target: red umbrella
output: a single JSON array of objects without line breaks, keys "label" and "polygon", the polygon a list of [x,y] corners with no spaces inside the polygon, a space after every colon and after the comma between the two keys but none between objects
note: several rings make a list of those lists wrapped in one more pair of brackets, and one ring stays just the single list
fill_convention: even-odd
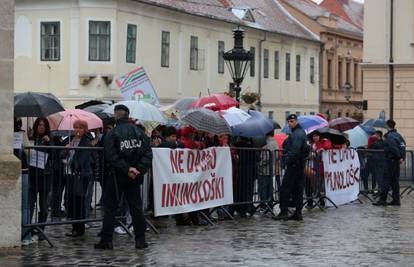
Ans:
[{"label": "red umbrella", "polygon": [[196,108],[200,108],[202,107],[210,109],[215,111],[220,110],[225,110],[236,106],[240,103],[228,96],[223,94],[215,94],[205,97],[203,97],[199,99],[191,105],[191,107]]},{"label": "red umbrella", "polygon": [[360,124],[361,123],[356,120],[351,118],[345,117],[342,117],[331,120],[329,123],[329,127],[337,130],[342,132],[345,131],[352,129]]}]

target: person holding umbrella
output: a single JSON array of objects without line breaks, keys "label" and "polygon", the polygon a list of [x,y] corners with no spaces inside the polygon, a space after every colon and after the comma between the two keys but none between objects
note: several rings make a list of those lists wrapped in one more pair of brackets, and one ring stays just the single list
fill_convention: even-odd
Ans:
[{"label": "person holding umbrella", "polygon": [[[87,207],[85,200],[89,183],[92,178],[92,151],[88,150],[67,150],[66,157],[66,172],[67,182],[66,180],[68,198],[66,203],[66,207],[68,212],[68,217],[74,220],[86,219],[86,209],[89,209],[89,204]],[[88,123],[83,120],[77,120],[73,122],[74,136],[67,146],[71,148],[82,147],[91,147],[92,145],[90,140],[87,135],[88,129]],[[82,236],[85,232],[85,223],[74,223],[72,226],[72,231],[64,235],[72,237]]]},{"label": "person holding umbrella", "polygon": [[[280,213],[272,219],[277,220],[294,220],[301,221],[302,219],[303,196],[304,184],[304,174],[305,160],[311,150],[307,143],[307,136],[300,124],[299,126],[297,115],[292,114],[287,117],[288,125],[292,132],[284,143],[284,147],[282,159],[286,166],[286,172],[280,190]],[[289,203],[291,196],[296,207],[295,213],[289,217],[288,212]]]},{"label": "person holding umbrella", "polygon": [[[46,152],[41,151],[39,148],[35,150],[29,152],[31,153],[35,153],[36,160],[35,165],[31,162],[32,163],[29,169],[29,197],[30,215],[31,221],[35,210],[35,206],[37,202],[37,195],[39,195],[38,224],[47,221],[48,212],[48,208],[47,197],[49,193],[50,187],[50,172],[48,166],[49,162],[47,159]],[[33,133],[31,138],[35,146],[46,146],[50,145],[51,140],[50,135],[50,127],[47,119],[43,118],[39,118],[35,120],[33,127]],[[46,160],[43,165],[40,162],[41,155],[46,155],[42,158]]]}]

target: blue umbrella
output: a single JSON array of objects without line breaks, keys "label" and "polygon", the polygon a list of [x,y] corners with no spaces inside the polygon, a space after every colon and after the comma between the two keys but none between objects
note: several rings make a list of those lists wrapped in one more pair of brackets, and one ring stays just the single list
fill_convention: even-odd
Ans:
[{"label": "blue umbrella", "polygon": [[[319,116],[313,115],[304,115],[298,117],[298,122],[301,127],[305,130],[306,134],[308,134],[318,129],[323,128],[330,127],[327,125],[329,125],[327,121],[323,118]],[[286,124],[285,126],[282,130],[282,132],[287,133],[291,133],[291,129]]]},{"label": "blue umbrella", "polygon": [[374,127],[370,126],[363,125],[359,125],[359,127],[365,131],[368,135],[373,135],[376,131],[376,129]]},{"label": "blue umbrella", "polygon": [[368,120],[361,125],[365,126],[369,126],[377,128],[381,128],[388,129],[388,126],[386,125],[386,121],[382,119],[370,119]]},{"label": "blue umbrella", "polygon": [[243,123],[235,126],[231,127],[232,134],[233,136],[252,137],[263,136],[274,129],[274,122],[268,118],[262,113],[254,110],[249,110],[248,113],[251,117]]}]

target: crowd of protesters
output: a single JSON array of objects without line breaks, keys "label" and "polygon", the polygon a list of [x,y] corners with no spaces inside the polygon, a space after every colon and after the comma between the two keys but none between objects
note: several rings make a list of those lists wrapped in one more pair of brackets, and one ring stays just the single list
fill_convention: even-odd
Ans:
[{"label": "crowd of protesters", "polygon": [[[280,220],[302,220],[302,207],[306,176],[322,177],[323,165],[318,155],[324,150],[349,147],[349,142],[336,144],[316,131],[307,136],[298,123],[296,115],[289,115],[287,122],[292,131],[281,147],[274,139],[274,130],[267,133],[265,137],[259,140],[252,138],[236,137],[225,134],[217,135],[199,131],[189,126],[178,129],[174,126],[159,125],[146,137],[146,129],[136,121],[128,118],[129,110],[125,107],[115,108],[115,119],[105,120],[102,133],[89,131],[87,122],[80,120],[74,121],[72,135],[67,137],[51,134],[48,120],[44,118],[37,118],[31,129],[24,136],[23,145],[43,146],[35,151],[49,153],[44,167],[40,168],[30,164],[24,150],[15,149],[15,154],[21,158],[24,170],[28,168],[30,221],[40,223],[46,222],[51,211],[50,217],[65,217],[75,220],[87,219],[90,215],[94,185],[98,181],[103,189],[104,219],[101,241],[94,247],[101,249],[112,249],[112,234],[114,227],[118,233],[125,233],[114,220],[117,215],[124,217],[129,209],[136,236],[136,248],[147,248],[145,240],[145,219],[142,212],[142,198],[139,193],[139,187],[142,183],[143,176],[151,166],[151,147],[176,149],[180,148],[201,149],[217,146],[231,147],[234,203],[242,203],[222,208],[227,212],[216,211],[220,219],[226,219],[237,214],[242,217],[254,214],[257,209],[273,208],[277,195],[274,190],[280,191],[280,213],[273,219]],[[375,205],[387,205],[386,198],[390,187],[393,192],[391,205],[399,205],[399,165],[405,158],[405,152],[401,148],[405,143],[402,137],[395,131],[395,121],[387,121],[390,130],[384,137],[382,131],[377,131],[369,139],[368,145],[362,149],[369,149],[360,155],[364,188],[368,190],[368,176],[372,176],[372,192],[380,194],[380,199]],[[207,225],[206,221],[200,216],[200,212],[174,215],[177,225]],[[66,236],[77,237],[85,234],[85,222],[76,222]],[[100,161],[102,153],[98,151],[77,148],[104,147],[105,162]],[[21,120],[15,118],[15,132],[21,132]],[[255,186],[256,182],[260,206],[254,205]],[[118,147],[121,142],[129,142],[128,149],[124,151]],[[44,146],[58,146],[68,148],[59,150],[49,150]],[[288,207],[295,207],[294,215],[288,216]],[[132,164],[140,168],[126,168]],[[247,148],[259,148],[254,150]]]}]

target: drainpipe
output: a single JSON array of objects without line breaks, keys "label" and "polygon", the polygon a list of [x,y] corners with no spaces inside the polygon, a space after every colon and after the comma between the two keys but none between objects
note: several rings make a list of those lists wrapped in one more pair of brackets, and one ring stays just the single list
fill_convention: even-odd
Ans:
[{"label": "drainpipe", "polygon": [[393,29],[394,23],[393,19],[394,15],[394,1],[390,0],[390,47],[389,68],[389,76],[390,74],[389,81],[390,79],[389,86],[389,110],[390,108],[389,114],[389,118],[393,120],[394,114],[394,72],[393,45]]},{"label": "drainpipe", "polygon": [[[267,37],[267,33],[268,32],[264,31],[264,39],[261,39],[259,42],[259,63],[258,80],[258,94],[261,96],[262,88],[262,43],[266,41]],[[258,110],[261,111],[261,97],[257,104]]]}]

